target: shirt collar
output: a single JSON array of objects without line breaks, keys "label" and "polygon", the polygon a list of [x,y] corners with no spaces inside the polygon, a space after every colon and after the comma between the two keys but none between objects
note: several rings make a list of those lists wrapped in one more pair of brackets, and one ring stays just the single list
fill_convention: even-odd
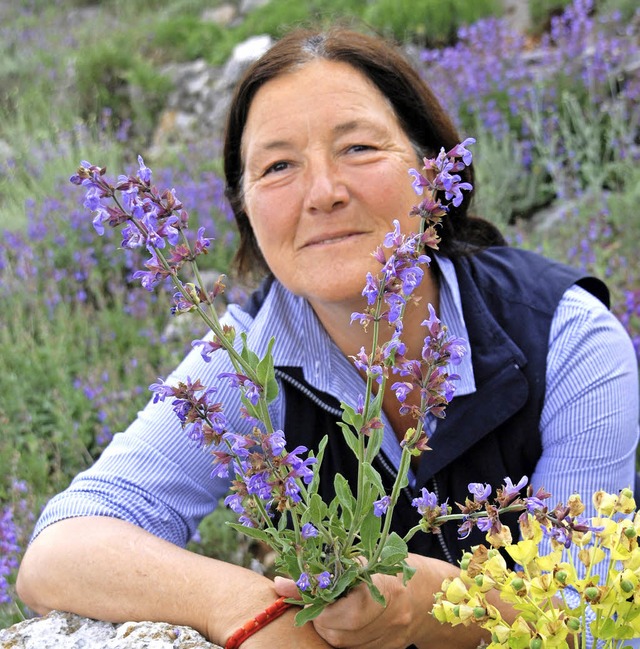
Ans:
[{"label": "shirt collar", "polygon": [[[276,342],[273,349],[274,365],[281,367],[301,367],[308,382],[319,390],[331,393],[336,389],[336,364],[347,360],[326,332],[307,301],[294,295],[275,280],[264,302],[254,319],[235,305],[229,307],[231,315],[248,331],[247,338],[248,347],[261,357],[265,353],[269,341],[273,336]],[[448,258],[437,256],[436,261],[440,275],[440,302],[439,317],[449,330],[450,335],[464,339],[467,343],[467,352],[457,366],[448,366],[447,371],[460,377],[456,383],[455,396],[471,394],[476,391],[469,337],[463,313],[460,291],[454,265]]]}]

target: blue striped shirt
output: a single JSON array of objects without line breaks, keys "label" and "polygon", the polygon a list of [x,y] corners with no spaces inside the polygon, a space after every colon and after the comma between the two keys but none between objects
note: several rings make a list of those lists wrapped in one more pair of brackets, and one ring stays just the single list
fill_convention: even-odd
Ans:
[{"label": "blue striped shirt", "polygon": [[[597,299],[576,285],[568,289],[556,309],[550,332],[547,371],[547,387],[540,425],[543,452],[531,480],[534,487],[543,486],[553,494],[553,505],[577,491],[589,504],[591,494],[598,489],[616,492],[622,487],[633,486],[638,428],[638,372],[632,343],[618,320]],[[34,537],[46,526],[69,517],[98,515],[122,518],[176,544],[186,545],[203,517],[212,511],[229,487],[226,481],[211,477],[211,456],[188,441],[168,401],[154,404],[150,402],[125,433],[118,434],[93,467],[77,476],[67,490],[50,500],[35,528]],[[276,365],[301,367],[309,385],[354,405],[365,384],[358,373],[325,332],[308,303],[275,283],[255,319],[232,304],[222,320],[247,334],[249,347],[262,356],[271,337],[275,336],[274,359]],[[248,432],[249,423],[238,416],[239,394],[216,375],[233,370],[224,352],[214,353],[211,363],[204,363],[199,352],[193,350],[167,380],[170,384],[188,376],[218,387],[219,400],[237,432]],[[439,315],[452,334],[467,339],[461,297],[453,265],[446,259],[438,259],[442,274]],[[456,395],[474,392],[473,349],[454,370],[460,375]],[[397,467],[401,448],[386,418],[383,451]],[[269,407],[275,428],[284,427],[283,392]],[[522,476],[510,476],[515,482]]]}]

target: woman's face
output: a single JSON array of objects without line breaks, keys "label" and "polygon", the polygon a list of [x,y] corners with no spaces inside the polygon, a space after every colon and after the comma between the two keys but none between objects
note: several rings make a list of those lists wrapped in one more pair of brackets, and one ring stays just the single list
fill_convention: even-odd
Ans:
[{"label": "woman's face", "polygon": [[415,151],[401,128],[389,102],[365,76],[346,63],[316,60],[295,71],[274,78],[259,89],[251,104],[242,142],[244,206],[260,249],[273,274],[293,293],[305,297],[316,308],[361,300],[367,271],[377,271],[380,265],[370,256],[392,228],[392,219],[399,219],[403,232],[409,232],[419,224],[407,214],[417,201],[407,169],[420,165]]}]

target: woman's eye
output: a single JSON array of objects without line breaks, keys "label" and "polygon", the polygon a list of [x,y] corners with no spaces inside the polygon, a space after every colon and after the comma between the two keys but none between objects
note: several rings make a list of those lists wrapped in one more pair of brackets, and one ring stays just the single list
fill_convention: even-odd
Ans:
[{"label": "woman's eye", "polygon": [[351,145],[348,147],[348,151],[353,152],[359,152],[372,150],[375,148],[370,145],[360,144],[354,144],[356,145]]},{"label": "woman's eye", "polygon": [[289,167],[289,163],[283,161],[279,161],[272,164],[265,169],[264,175],[267,175],[271,173],[283,171]]}]

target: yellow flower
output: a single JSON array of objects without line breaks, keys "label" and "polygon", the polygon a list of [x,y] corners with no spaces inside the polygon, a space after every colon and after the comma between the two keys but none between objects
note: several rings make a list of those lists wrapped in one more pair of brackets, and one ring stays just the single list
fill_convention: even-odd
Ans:
[{"label": "yellow flower", "polygon": [[604,516],[611,516],[616,510],[618,503],[618,496],[614,494],[611,494],[601,490],[598,491],[593,494],[593,505],[598,513]]},{"label": "yellow flower", "polygon": [[511,632],[511,628],[501,621],[494,626],[493,625],[490,629],[492,636],[492,642],[496,644],[507,646]]},{"label": "yellow flower", "polygon": [[512,535],[509,527],[503,524],[497,532],[488,532],[485,537],[492,547],[496,548],[503,547],[507,546],[512,543]]},{"label": "yellow flower", "polygon": [[562,587],[574,584],[577,580],[577,576],[575,568],[572,563],[566,562],[558,562],[552,569],[554,578]]},{"label": "yellow flower", "polygon": [[569,515],[573,518],[582,514],[585,510],[585,506],[581,499],[580,494],[572,494],[569,498],[567,502],[567,506],[569,507]]},{"label": "yellow flower", "polygon": [[530,593],[533,598],[537,600],[540,599],[549,599],[558,592],[558,585],[551,573],[545,573],[532,579],[530,585]]},{"label": "yellow flower", "polygon": [[579,551],[578,556],[580,560],[587,568],[598,563],[604,559],[606,555],[600,547],[592,546],[588,548],[584,548]]},{"label": "yellow flower", "polygon": [[473,581],[474,586],[474,590],[476,589],[483,593],[487,592],[492,589],[496,586],[496,581],[488,574],[480,574],[475,577]]},{"label": "yellow flower", "polygon": [[538,556],[538,544],[532,539],[525,539],[514,545],[510,545],[505,549],[514,561],[525,568]]},{"label": "yellow flower", "polygon": [[440,623],[448,623],[455,626],[461,623],[460,618],[453,614],[454,609],[456,605],[444,599],[438,599],[436,595],[436,602],[433,607],[431,613]]},{"label": "yellow flower", "polygon": [[633,512],[636,508],[636,504],[633,495],[633,493],[630,489],[626,488],[621,490],[618,500],[617,511],[618,511],[624,514],[629,514]]},{"label": "yellow flower", "polygon": [[525,517],[521,517],[519,523],[521,535],[522,539],[530,539],[537,543],[542,539],[543,534],[540,522],[528,513]]},{"label": "yellow flower", "polygon": [[568,634],[568,629],[563,620],[559,618],[553,619],[542,617],[537,626],[537,630],[539,634],[543,639],[543,646],[547,649],[553,649],[562,647],[566,647],[565,641]]},{"label": "yellow flower", "polygon": [[563,551],[563,547],[562,546],[555,548],[552,552],[542,556],[537,559],[536,563],[540,570],[550,572],[554,570],[560,563]]},{"label": "yellow flower", "polygon": [[505,576],[509,574],[505,559],[497,550],[489,550],[488,558],[484,566],[484,573],[492,577],[496,582],[502,582]]},{"label": "yellow flower", "polygon": [[469,592],[466,586],[460,577],[455,577],[454,579],[450,580],[448,584],[444,583],[443,586],[447,600],[454,604],[458,604],[469,598]]}]

